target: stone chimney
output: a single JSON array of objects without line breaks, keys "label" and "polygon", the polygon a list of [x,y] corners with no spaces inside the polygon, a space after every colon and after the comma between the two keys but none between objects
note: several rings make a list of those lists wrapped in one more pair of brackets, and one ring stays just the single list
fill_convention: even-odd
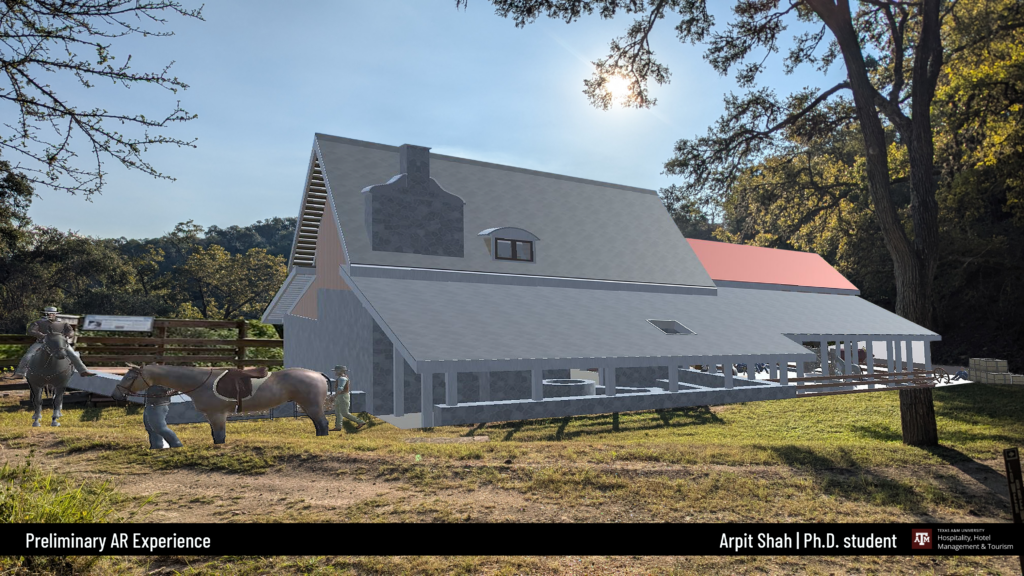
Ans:
[{"label": "stone chimney", "polygon": [[430,176],[429,154],[430,148],[426,147],[404,144],[399,147],[400,157],[400,173],[406,174],[409,180],[409,185],[413,187],[425,186]]}]

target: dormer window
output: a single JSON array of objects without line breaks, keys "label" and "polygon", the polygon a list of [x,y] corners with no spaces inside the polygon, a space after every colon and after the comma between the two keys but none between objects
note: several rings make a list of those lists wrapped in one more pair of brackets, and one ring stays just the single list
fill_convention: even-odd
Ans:
[{"label": "dormer window", "polygon": [[533,241],[528,241],[500,238],[495,238],[495,243],[496,247],[494,259],[506,260],[533,261]]},{"label": "dormer window", "polygon": [[495,260],[506,260],[524,262],[536,262],[536,244],[539,238],[530,232],[520,228],[508,227],[492,228],[481,231],[478,236],[484,237],[485,247]]}]

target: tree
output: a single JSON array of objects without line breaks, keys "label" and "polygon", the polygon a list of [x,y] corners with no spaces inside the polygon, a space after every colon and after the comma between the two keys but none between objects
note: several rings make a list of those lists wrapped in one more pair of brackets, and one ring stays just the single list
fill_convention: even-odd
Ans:
[{"label": "tree", "polygon": [[287,275],[286,264],[282,257],[268,255],[264,249],[254,248],[243,254],[231,255],[219,245],[214,244],[206,248],[197,248],[189,257],[185,264],[175,271],[182,289],[181,293],[187,296],[187,306],[181,310],[189,311],[189,315],[194,315],[193,308],[205,319],[228,319],[258,316],[265,308]]},{"label": "tree", "polygon": [[[87,198],[103,188],[105,173],[103,161],[113,159],[128,169],[137,169],[158,178],[167,178],[142,158],[149,145],[166,144],[194,147],[194,143],[162,135],[150,135],[149,130],[197,118],[178,105],[162,119],[151,119],[140,113],[112,112],[102,108],[82,109],[47,83],[45,73],[59,73],[74,78],[83,88],[93,88],[96,81],[108,81],[127,88],[140,84],[153,84],[174,93],[189,86],[168,74],[173,61],[160,71],[139,73],[130,69],[131,55],[120,65],[115,65],[110,40],[136,34],[144,36],[169,36],[174,33],[149,29],[146,24],[166,24],[161,14],[168,12],[202,20],[201,9],[187,10],[174,0],[6,0],[0,7],[0,101],[8,104],[6,131],[0,134],[0,149],[18,154],[26,162],[12,168],[26,173],[29,182],[72,193],[83,192]],[[84,148],[77,148],[90,156],[89,165],[80,165],[73,140],[77,135],[85,138]],[[143,134],[130,135],[111,128],[110,123],[141,129]],[[0,177],[12,167],[0,165]],[[80,57],[78,52],[94,54],[94,58]]]},{"label": "tree", "polygon": [[[536,19],[542,12],[570,23],[598,8],[605,19],[619,12],[641,15],[621,38],[612,41],[609,57],[596,61],[594,77],[585,81],[585,92],[593,104],[606,109],[613,102],[608,81],[616,75],[628,79],[630,92],[622,104],[646,108],[656,103],[647,90],[647,82],[668,83],[669,70],[654,59],[649,40],[654,25],[672,9],[682,16],[676,30],[680,41],[707,44],[705,59],[722,75],[736,68],[738,84],[750,91],[742,97],[726,96],[726,113],[705,136],[678,142],[665,171],[688,178],[678,190],[695,198],[725,196],[745,169],[772,152],[788,137],[807,137],[857,125],[865,152],[864,172],[872,207],[893,266],[896,285],[896,312],[911,321],[932,328],[932,288],[938,260],[939,234],[931,109],[945,58],[940,31],[944,19],[958,17],[956,1],[861,0],[858,10],[852,10],[848,0],[737,0],[734,5],[735,20],[723,31],[713,31],[714,22],[704,0],[492,0],[500,16],[512,16],[519,28]],[[806,63],[825,71],[840,58],[846,69],[846,79],[827,89],[804,89],[781,101],[771,89],[757,89],[757,77],[766,70],[767,56],[778,52],[782,34],[793,21],[813,26],[813,30],[794,37],[794,45],[782,62],[787,73]],[[931,389],[900,390],[903,441],[912,445],[934,445],[938,443]],[[904,228],[894,200],[889,158],[890,143],[907,149],[911,227]],[[1001,6],[977,37],[990,38],[1006,34],[1021,26],[1023,7],[1019,3]],[[469,0],[455,0],[458,7]]]}]

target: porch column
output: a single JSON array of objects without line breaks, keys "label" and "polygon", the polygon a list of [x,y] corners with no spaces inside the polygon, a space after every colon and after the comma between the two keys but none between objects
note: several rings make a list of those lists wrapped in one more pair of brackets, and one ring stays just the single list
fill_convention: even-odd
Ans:
[{"label": "porch column", "polygon": [[805,374],[804,369],[805,371],[805,363],[802,359],[798,359],[795,363],[795,376],[798,378],[802,378]]},{"label": "porch column", "polygon": [[731,369],[727,370],[724,369],[725,366],[723,364],[723,373],[725,381],[725,389],[733,389],[733,377]]},{"label": "porch column", "polygon": [[866,343],[866,351],[867,373],[874,375],[874,360],[873,345],[873,341],[869,340]]},{"label": "porch column", "polygon": [[906,359],[907,367],[908,371],[912,373],[914,369],[913,341],[908,339],[904,342],[906,342]]},{"label": "porch column", "polygon": [[894,363],[896,367],[896,372],[903,372],[902,351],[902,340],[894,340]]},{"label": "porch column", "polygon": [[605,392],[606,396],[615,396],[615,367],[604,368],[601,378],[605,388]]},{"label": "porch column", "polygon": [[774,379],[778,378],[776,370],[776,364],[774,360],[770,360],[768,363],[769,371],[769,379]]},{"label": "porch column", "polygon": [[887,358],[887,369],[889,374],[895,371],[895,350],[894,341],[890,340],[886,340]]},{"label": "porch column", "polygon": [[755,361],[752,359],[748,359],[747,366],[747,379],[752,381],[756,380]]},{"label": "porch column", "polygon": [[449,406],[455,406],[458,404],[457,393],[457,372],[453,371],[445,371],[446,397],[446,404]]},{"label": "porch column", "polygon": [[827,339],[822,339],[819,344],[820,348],[821,374],[824,376],[830,376],[829,362],[828,361],[829,355]]},{"label": "porch column", "polygon": [[433,373],[425,370],[421,375],[421,427],[428,428],[433,426]]},{"label": "porch column", "polygon": [[846,375],[851,377],[854,373],[853,366],[856,361],[854,354],[854,343],[850,340],[845,341],[846,354],[845,352],[846,361],[844,362]]},{"label": "porch column", "polygon": [[394,416],[399,417],[404,416],[404,384],[405,370],[404,372],[405,363],[404,359],[398,351],[394,348],[393,353],[393,385],[394,393],[393,404]]},{"label": "porch column", "polygon": [[780,380],[779,384],[783,386],[788,385],[788,360],[784,358],[779,362],[780,374]]},{"label": "porch column", "polygon": [[669,364],[668,368],[668,372],[669,392],[679,392],[679,370],[680,366],[678,364],[674,365]]},{"label": "porch column", "polygon": [[531,397],[533,401],[539,401],[543,400],[543,385],[542,370],[538,369],[534,369],[531,371],[532,383],[532,395]]},{"label": "porch column", "polygon": [[930,344],[931,346],[931,341],[927,340],[923,340],[924,356],[924,360],[925,370],[932,371],[932,362]]},{"label": "porch column", "polygon": [[478,372],[479,386],[479,400],[482,402],[488,402],[491,400],[490,391],[490,372]]}]

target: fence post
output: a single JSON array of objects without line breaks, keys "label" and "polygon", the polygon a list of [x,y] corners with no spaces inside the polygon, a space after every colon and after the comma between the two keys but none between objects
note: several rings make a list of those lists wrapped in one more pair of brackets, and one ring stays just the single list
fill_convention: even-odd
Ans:
[{"label": "fence post", "polygon": [[[245,345],[238,341],[237,350],[237,358],[236,367],[243,370],[245,366],[245,355],[246,349]],[[238,334],[239,340],[243,340],[247,338],[247,323],[243,318],[238,321]]]},{"label": "fence post", "polygon": [[166,324],[155,327],[159,341],[157,345],[157,363],[165,363],[165,342],[167,335],[167,328]]}]

